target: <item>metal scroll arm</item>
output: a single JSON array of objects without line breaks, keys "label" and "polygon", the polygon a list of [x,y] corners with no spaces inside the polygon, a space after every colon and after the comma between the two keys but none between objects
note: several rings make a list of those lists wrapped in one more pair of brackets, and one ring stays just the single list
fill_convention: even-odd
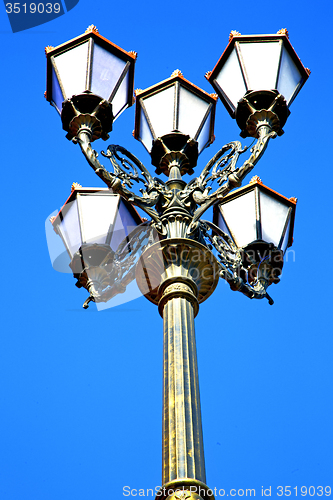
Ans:
[{"label": "metal scroll arm", "polygon": [[125,292],[128,286],[135,278],[135,272],[137,260],[144,251],[146,247],[154,243],[154,235],[151,223],[146,222],[134,229],[121,243],[115,252],[110,250],[98,267],[85,267],[82,274],[78,279],[78,287],[84,286],[89,292],[89,296],[83,304],[83,308],[87,309],[91,301],[96,302],[107,302],[117,295]]},{"label": "metal scroll arm", "polygon": [[[208,221],[199,220],[200,229],[210,248],[214,247],[217,252],[218,262],[220,269],[220,277],[227,281],[231,290],[240,292],[252,299],[259,299],[266,298],[271,306],[274,302],[266,290],[268,283],[264,280],[258,279],[252,284],[247,283],[240,275],[242,269],[242,258],[240,250],[234,243],[230,237],[214,224]],[[208,232],[211,228],[212,233]],[[243,270],[244,275],[247,273]]]},{"label": "metal scroll arm", "polygon": [[[258,138],[255,144],[251,149],[251,154],[248,160],[245,161],[241,167],[236,168],[236,163],[240,154],[245,152],[246,148],[242,150],[238,142],[229,144],[221,149],[207,165],[204,170],[205,172],[212,167],[212,163],[216,157],[220,158],[225,151],[227,146],[230,150],[233,146],[232,152],[228,156],[229,163],[221,170],[218,176],[220,177],[219,183],[223,185],[210,195],[207,193],[207,189],[202,194],[198,185],[198,190],[193,192],[193,199],[200,206],[194,213],[192,222],[188,230],[189,234],[193,233],[198,227],[198,221],[203,214],[208,208],[217,203],[233,189],[240,186],[243,180],[249,172],[253,169],[264,153],[270,139],[275,138],[277,134],[269,126],[263,125],[258,130]],[[213,180],[213,176],[209,177]]]},{"label": "metal scroll arm", "polygon": [[[103,156],[109,158],[113,167],[114,173],[108,171],[98,160],[98,153],[92,149],[90,141],[90,133],[86,130],[82,130],[78,134],[75,140],[79,145],[87,161],[96,173],[107,185],[114,192],[119,194],[127,200],[140,208],[152,218],[155,224],[156,229],[161,231],[162,227],[157,211],[152,208],[156,205],[163,190],[163,183],[157,179],[152,177],[148,171],[140,161],[132,154],[123,147],[113,145],[109,146],[106,153],[102,152]],[[138,196],[125,187],[127,186],[131,188],[134,182],[144,182],[145,189],[140,190],[143,196]],[[135,166],[137,166],[144,178],[140,177]],[[128,159],[119,156],[118,151],[128,158]]]}]

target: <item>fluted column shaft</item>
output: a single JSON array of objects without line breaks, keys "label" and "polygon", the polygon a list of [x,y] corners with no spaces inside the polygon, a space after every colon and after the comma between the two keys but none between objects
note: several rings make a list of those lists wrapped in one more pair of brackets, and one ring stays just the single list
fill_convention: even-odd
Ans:
[{"label": "fluted column shaft", "polygon": [[173,296],[164,303],[163,311],[164,331],[164,340],[163,413],[163,459],[162,484],[175,480],[185,478],[193,478],[205,483],[205,468],[199,390],[197,362],[194,322],[194,314],[193,301],[181,296]]}]

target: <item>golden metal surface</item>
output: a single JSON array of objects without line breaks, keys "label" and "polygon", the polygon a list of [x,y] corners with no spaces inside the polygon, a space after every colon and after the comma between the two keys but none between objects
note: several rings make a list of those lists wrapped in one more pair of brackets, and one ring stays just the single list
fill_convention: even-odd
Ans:
[{"label": "golden metal surface", "polygon": [[194,311],[191,303],[187,298],[175,297],[167,301],[163,310],[164,332],[164,348],[163,352],[164,364],[163,387],[163,449],[162,482],[165,483],[175,479],[184,478],[193,478],[205,482],[205,470],[199,389],[194,322]]},{"label": "golden metal surface", "polygon": [[262,184],[262,181],[260,177],[256,175],[252,177],[249,183],[250,184],[258,183]]},{"label": "golden metal surface", "polygon": [[174,480],[167,483],[162,486],[158,492],[156,496],[156,500],[166,500],[167,498],[170,500],[176,500],[179,495],[185,496],[194,500],[202,499],[207,500],[214,500],[213,490],[209,489],[207,485],[201,481],[194,479],[184,478],[180,480]]},{"label": "golden metal surface", "polygon": [[91,25],[86,29],[85,33],[97,33],[98,35],[99,31],[95,25]]},{"label": "golden metal surface", "polygon": [[285,28],[280,29],[277,33],[277,34],[281,34],[287,36],[288,39],[289,37],[289,33],[287,29]]},{"label": "golden metal surface", "polygon": [[76,182],[73,182],[71,186],[71,192],[72,192],[76,189],[82,188],[82,185]]},{"label": "golden metal surface", "polygon": [[204,246],[196,241],[184,238],[168,238],[152,245],[144,252],[139,261],[136,268],[136,278],[139,289],[146,298],[157,305],[162,298],[163,290],[163,284],[167,283],[188,283],[197,289],[197,297],[198,303],[205,301],[213,292],[217,285],[219,278],[219,268],[216,260],[213,254]]},{"label": "golden metal surface", "polygon": [[241,33],[235,30],[232,30],[229,35],[229,42],[233,37],[237,36],[241,36]]},{"label": "golden metal surface", "polygon": [[184,238],[168,238],[149,247],[141,257],[136,269],[136,277],[139,288],[146,297],[159,306],[159,311],[163,319],[164,328],[163,355],[163,423],[162,480],[163,484],[173,481],[180,481],[183,488],[186,480],[205,482],[205,470],[200,401],[194,320],[199,308],[198,304],[206,299],[216,287],[219,277],[219,269],[215,258],[207,248],[196,241]]}]

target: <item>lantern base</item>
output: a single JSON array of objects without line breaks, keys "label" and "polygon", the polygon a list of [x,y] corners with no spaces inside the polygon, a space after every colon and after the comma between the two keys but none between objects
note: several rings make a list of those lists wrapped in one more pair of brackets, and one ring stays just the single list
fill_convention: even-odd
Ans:
[{"label": "lantern base", "polygon": [[242,99],[238,103],[236,111],[236,121],[241,130],[240,136],[244,138],[249,137],[258,137],[258,130],[261,125],[267,125],[280,136],[284,133],[282,128],[285,124],[287,119],[290,114],[285,98],[276,90],[268,91],[248,91]]},{"label": "lantern base", "polygon": [[283,259],[283,252],[272,243],[268,243],[262,240],[255,240],[242,249],[242,260],[244,268],[247,270],[247,281],[252,284],[257,281],[261,281],[266,288],[273,283],[277,284],[280,280],[279,276],[281,275],[284,262]]},{"label": "lantern base", "polygon": [[99,302],[106,302],[103,292],[119,274],[119,266],[115,265],[114,260],[114,253],[109,245],[97,244],[83,244],[75,254],[70,264],[74,276],[77,280],[76,285],[79,288],[84,287],[89,293],[89,297],[85,302],[83,306],[86,310],[90,301]]},{"label": "lantern base", "polygon": [[174,132],[153,140],[153,146],[151,152],[151,162],[156,168],[156,172],[158,175],[162,173],[169,176],[170,171],[173,166],[178,166],[182,176],[186,173],[192,175],[194,172],[193,168],[196,166],[198,157],[198,142],[186,135],[178,132]]},{"label": "lantern base", "polygon": [[85,130],[91,135],[90,143],[99,138],[106,140],[109,138],[108,132],[112,130],[113,119],[112,106],[109,102],[101,97],[86,90],[84,93],[72,96],[72,98],[64,101],[61,116],[64,131],[68,131],[67,139],[71,140],[76,137],[80,131]]}]

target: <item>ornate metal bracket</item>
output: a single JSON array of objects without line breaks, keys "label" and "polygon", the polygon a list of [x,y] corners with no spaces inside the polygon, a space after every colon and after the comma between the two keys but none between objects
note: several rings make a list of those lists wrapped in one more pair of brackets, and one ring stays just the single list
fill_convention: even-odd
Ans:
[{"label": "ornate metal bracket", "polygon": [[[230,238],[211,223],[199,220],[209,207],[219,203],[233,188],[240,186],[246,175],[251,171],[262,156],[270,139],[276,137],[277,133],[273,130],[274,120],[258,112],[255,117],[251,114],[251,118],[255,123],[258,138],[250,151],[250,156],[241,166],[237,167],[239,157],[247,151],[238,141],[231,142],[222,147],[207,164],[199,176],[193,179],[187,184],[181,178],[181,167],[170,153],[164,157],[165,162],[171,162],[169,166],[165,164],[165,171],[170,172],[169,180],[165,182],[151,175],[144,165],[131,153],[121,146],[111,145],[100,154],[111,161],[112,171],[108,171],[98,160],[98,153],[91,148],[91,134],[87,128],[82,128],[74,141],[78,143],[89,164],[100,178],[114,191],[144,211],[152,220],[152,226],[158,231],[162,238],[194,238],[205,243],[208,248],[215,248],[218,254],[221,269],[220,276],[227,281],[232,289],[239,291],[251,298],[266,298],[273,303],[266,290],[269,283],[259,278],[250,284],[246,278],[246,271],[243,267],[241,251],[235,247]],[[134,183],[142,183],[144,187],[140,189],[141,196],[132,191]],[[211,185],[216,181],[219,187],[211,194]],[[214,230],[211,235],[208,230]]]},{"label": "ornate metal bracket", "polygon": [[[218,263],[220,267],[220,277],[228,282],[230,288],[234,291],[239,291],[250,298],[254,298],[258,299],[267,298],[271,306],[274,302],[268,294],[266,289],[270,283],[268,279],[258,272],[252,283],[248,283],[247,277],[248,272],[244,265],[244,250],[237,248],[230,237],[214,224],[208,221],[200,221],[200,228],[205,238],[209,241],[208,245],[211,249],[215,248],[217,252]],[[208,230],[212,230],[211,234]],[[247,259],[250,257],[246,255]]]},{"label": "ornate metal bracket", "polygon": [[71,262],[70,266],[77,281],[76,286],[79,288],[84,287],[89,293],[88,299],[84,302],[83,307],[88,308],[90,302],[107,302],[117,295],[125,292],[128,286],[135,278],[135,270],[138,259],[142,253],[146,248],[154,243],[153,231],[149,223],[144,223],[134,230],[131,233],[119,246],[116,252],[113,252],[108,245],[83,245],[80,249],[74,256]]}]

